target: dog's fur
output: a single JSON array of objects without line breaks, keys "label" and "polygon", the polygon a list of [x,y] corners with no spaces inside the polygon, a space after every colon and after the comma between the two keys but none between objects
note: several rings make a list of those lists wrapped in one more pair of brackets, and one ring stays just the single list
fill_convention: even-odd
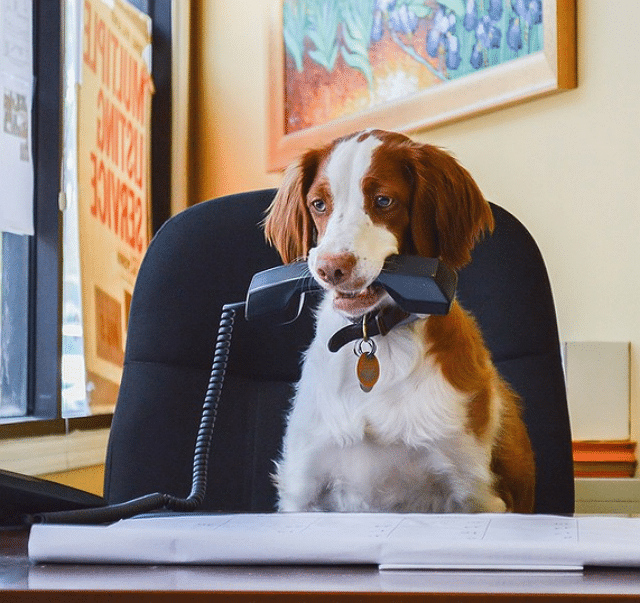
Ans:
[{"label": "dog's fur", "polygon": [[372,309],[394,303],[384,290],[368,286],[376,279],[387,257],[397,253],[437,257],[456,270],[467,263],[477,238],[494,227],[491,210],[471,176],[454,158],[436,147],[416,143],[397,133],[369,130],[341,138],[324,147],[307,152],[287,172],[268,213],[264,230],[286,263],[306,257],[313,276],[327,291],[317,313],[316,335],[306,354],[274,479],[277,485],[280,511],[328,510],[333,511],[457,512],[533,512],[535,467],[527,431],[521,418],[518,398],[498,375],[474,319],[454,301],[447,316],[425,316],[375,338],[382,375],[371,392],[362,392],[355,374],[356,359],[350,344],[332,354],[326,344],[335,332]]}]

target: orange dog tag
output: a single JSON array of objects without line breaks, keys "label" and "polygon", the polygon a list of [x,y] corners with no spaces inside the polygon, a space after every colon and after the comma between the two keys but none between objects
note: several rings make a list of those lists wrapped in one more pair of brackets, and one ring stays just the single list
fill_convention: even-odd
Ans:
[{"label": "orange dog tag", "polygon": [[363,353],[359,356],[356,369],[356,374],[360,384],[360,388],[365,392],[370,392],[378,380],[380,373],[380,366],[377,358],[373,352]]}]

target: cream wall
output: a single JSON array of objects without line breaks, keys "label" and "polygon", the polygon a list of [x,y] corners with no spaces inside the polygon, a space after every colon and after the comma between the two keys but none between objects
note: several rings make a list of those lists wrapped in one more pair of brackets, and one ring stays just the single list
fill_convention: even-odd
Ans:
[{"label": "cream wall", "polygon": [[193,170],[198,176],[198,186],[194,192],[197,201],[225,194],[253,189],[278,186],[280,176],[266,173],[265,155],[267,131],[266,114],[268,74],[267,70],[268,18],[274,0],[245,0],[238,2],[215,0],[196,0],[191,20],[196,24],[194,58],[198,95],[194,112],[196,121],[191,127],[197,137]]},{"label": "cream wall", "polygon": [[[640,99],[639,39],[630,25],[640,22],[640,3],[633,0],[578,0],[578,89],[415,135],[420,140],[444,146],[453,152],[475,177],[488,198],[515,213],[533,233],[547,262],[556,302],[562,340],[632,341],[631,384],[633,438],[640,438],[640,376],[637,357],[640,349]],[[196,56],[198,91],[195,130],[198,134],[193,172],[197,175],[194,201],[249,189],[277,186],[279,176],[265,172],[267,63],[266,59],[268,15],[275,0],[246,0],[242,2],[196,1],[194,19],[198,26],[197,37],[200,56]]]}]

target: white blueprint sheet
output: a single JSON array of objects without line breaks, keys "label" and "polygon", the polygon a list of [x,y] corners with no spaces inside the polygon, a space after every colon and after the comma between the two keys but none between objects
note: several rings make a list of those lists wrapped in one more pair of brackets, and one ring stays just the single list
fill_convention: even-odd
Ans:
[{"label": "white blueprint sheet", "polygon": [[495,514],[390,514],[285,513],[281,514],[198,514],[142,517],[125,520],[106,526],[34,525],[29,540],[29,557],[36,562],[147,564],[241,564],[373,564],[385,569],[429,568],[434,569],[569,570],[589,565],[640,567],[640,519],[608,517],[570,517],[539,515]]}]

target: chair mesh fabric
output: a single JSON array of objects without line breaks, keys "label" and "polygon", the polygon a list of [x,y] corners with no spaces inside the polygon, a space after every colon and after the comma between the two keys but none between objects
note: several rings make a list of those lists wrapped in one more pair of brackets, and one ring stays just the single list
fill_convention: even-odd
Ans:
[{"label": "chair mesh fabric", "polygon": [[[112,504],[157,491],[185,497],[190,491],[192,456],[203,398],[208,382],[214,342],[222,305],[243,300],[252,274],[279,264],[278,254],[265,243],[260,223],[276,191],[262,190],[203,202],[170,219],[156,234],[142,262],[131,304],[124,369],[108,447],[105,474],[105,498]],[[524,400],[524,412],[537,460],[536,512],[573,513],[573,481],[570,433],[554,306],[546,270],[536,244],[519,221],[495,205],[496,231],[474,249],[473,262],[460,273],[458,298],[477,317],[499,370]],[[202,510],[274,511],[275,491],[270,477],[281,440],[293,383],[299,378],[300,356],[313,336],[312,301],[295,323],[286,326],[247,323],[241,315],[236,319],[229,363],[214,431],[208,487]]]}]

